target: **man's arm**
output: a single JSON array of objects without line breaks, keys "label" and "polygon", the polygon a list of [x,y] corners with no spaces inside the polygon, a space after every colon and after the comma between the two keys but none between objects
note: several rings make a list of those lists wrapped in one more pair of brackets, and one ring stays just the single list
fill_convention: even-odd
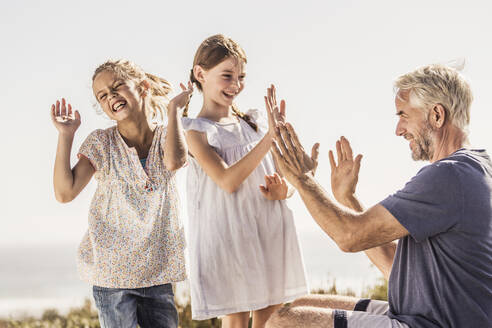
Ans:
[{"label": "man's arm", "polygon": [[[357,212],[363,212],[364,208],[362,204],[356,196],[356,189],[359,174],[362,155],[357,155],[354,160],[352,149],[348,140],[342,136],[336,143],[337,160],[335,160],[332,150],[329,151],[329,157],[331,169],[331,182],[332,192],[336,200],[343,205]],[[365,250],[366,254],[373,264],[383,273],[384,277],[388,280],[390,275],[396,249],[396,242],[391,242],[384,245]]]},{"label": "man's arm", "polygon": [[312,216],[318,224],[337,244],[345,252],[357,252],[379,246],[408,235],[408,231],[398,222],[394,216],[381,205],[376,205],[363,212],[358,213],[350,209],[339,206],[330,199],[325,191],[314,178],[311,172],[304,164],[303,160],[305,152],[297,137],[295,132],[290,124],[279,124],[276,133],[273,151],[280,169],[291,184],[298,190],[301,197]]}]

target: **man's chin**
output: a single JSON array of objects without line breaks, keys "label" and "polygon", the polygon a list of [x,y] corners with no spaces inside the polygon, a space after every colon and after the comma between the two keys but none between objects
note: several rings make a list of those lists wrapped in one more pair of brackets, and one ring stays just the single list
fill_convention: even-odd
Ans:
[{"label": "man's chin", "polygon": [[430,156],[429,154],[420,152],[417,153],[417,152],[412,151],[412,153],[411,155],[413,160],[416,161],[429,161],[431,157]]}]

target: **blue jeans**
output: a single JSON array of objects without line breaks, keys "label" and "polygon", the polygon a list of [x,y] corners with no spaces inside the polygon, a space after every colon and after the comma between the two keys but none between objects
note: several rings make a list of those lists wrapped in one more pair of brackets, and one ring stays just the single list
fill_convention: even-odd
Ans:
[{"label": "blue jeans", "polygon": [[171,283],[167,284],[143,288],[130,289],[108,288],[93,286],[93,294],[99,313],[99,320],[102,328],[135,328],[137,324],[143,328],[177,328],[178,324],[178,314],[174,302],[174,295]]}]

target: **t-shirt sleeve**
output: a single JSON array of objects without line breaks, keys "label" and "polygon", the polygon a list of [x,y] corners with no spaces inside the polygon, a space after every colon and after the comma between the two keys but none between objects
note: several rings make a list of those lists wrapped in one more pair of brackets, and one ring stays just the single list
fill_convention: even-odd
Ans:
[{"label": "t-shirt sleeve", "polygon": [[428,238],[449,230],[455,226],[463,215],[464,207],[464,197],[458,174],[452,163],[441,162],[432,164],[424,168],[406,184],[404,188],[380,202],[409,232],[418,243]]},{"label": "t-shirt sleeve", "polygon": [[106,166],[107,160],[108,155],[106,151],[107,147],[108,139],[104,130],[99,129],[92,132],[85,140],[81,146],[78,153],[78,157],[83,156],[87,158],[92,164],[96,171],[103,171]]}]

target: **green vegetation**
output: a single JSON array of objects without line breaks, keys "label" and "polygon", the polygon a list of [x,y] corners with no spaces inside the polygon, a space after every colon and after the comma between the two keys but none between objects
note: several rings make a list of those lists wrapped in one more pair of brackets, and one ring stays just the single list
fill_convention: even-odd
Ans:
[{"label": "green vegetation", "polygon": [[[67,315],[61,315],[56,309],[49,309],[44,312],[41,318],[35,318],[29,317],[16,320],[0,320],[0,328],[91,328],[100,328],[97,312],[92,306],[91,302],[87,299],[81,307],[71,309]],[[220,328],[220,319],[213,319],[201,321],[195,321],[191,320],[191,306],[189,301],[184,304],[177,303],[179,315],[179,327],[184,328]],[[387,300],[387,282],[381,278],[376,285],[368,287],[363,291],[362,297],[374,299]],[[338,290],[336,286],[336,281],[334,280],[328,289],[318,289],[312,290],[312,293],[321,294],[334,294],[352,296],[356,296],[355,292],[349,289],[343,290]]]}]

